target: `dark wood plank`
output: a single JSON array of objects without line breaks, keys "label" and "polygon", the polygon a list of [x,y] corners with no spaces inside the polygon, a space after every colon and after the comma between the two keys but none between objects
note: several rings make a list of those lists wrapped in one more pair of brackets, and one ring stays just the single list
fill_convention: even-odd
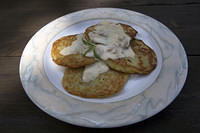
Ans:
[{"label": "dark wood plank", "polygon": [[172,104],[160,113],[149,119],[139,123],[132,125],[119,128],[109,129],[92,129],[75,126],[62,122],[53,118],[49,116],[34,105],[29,99],[26,95],[20,82],[18,71],[20,57],[0,57],[0,67],[1,65],[0,74],[0,132],[28,132],[32,133],[37,132],[56,132],[63,133],[67,131],[70,132],[103,132],[107,131],[124,132],[140,132],[157,133],[161,132],[165,133],[174,132],[178,133],[191,132],[198,132],[200,129],[200,121],[199,117],[200,107],[200,82],[199,78],[200,72],[199,65],[200,67],[200,56],[190,56],[189,59],[189,72],[185,86],[180,94]]},{"label": "dark wood plank", "polygon": [[123,8],[140,12],[148,15],[160,21],[170,28],[180,39],[186,49],[188,55],[200,55],[200,46],[195,43],[200,42],[200,38],[197,36],[200,32],[200,5],[198,0],[191,0],[193,1],[185,0],[183,1],[179,0],[163,2],[158,1],[154,0],[149,1],[145,0],[141,1],[121,0],[114,0],[104,1],[96,0],[92,2],[80,0],[76,0],[68,1],[61,0],[60,2],[56,1],[28,1],[23,0],[14,3],[9,1],[3,2],[0,6],[0,11],[1,15],[0,20],[0,34],[1,38],[0,51],[0,56],[20,56],[26,44],[33,34],[49,22],[63,15],[79,10],[88,8],[103,7],[112,7]]},{"label": "dark wood plank", "polygon": [[[131,132],[165,133],[174,132],[189,133],[187,132],[196,133],[200,131],[200,119],[199,115],[200,109],[200,89],[199,91],[200,82],[199,78],[200,72],[199,65],[200,67],[200,55],[200,45],[197,44],[200,40],[199,36],[200,30],[200,0],[170,0],[166,1],[156,0],[95,0],[91,1],[81,0],[59,0],[55,1],[41,0],[32,0],[28,1],[24,0],[15,1],[11,0],[1,1],[0,8],[0,35],[1,39],[0,48],[0,117],[0,132],[31,132],[60,132],[58,133],[67,132],[109,132]],[[123,8],[143,13],[152,17],[158,20],[167,26],[179,37],[183,44],[188,55],[196,55],[194,56],[189,56],[189,74],[185,86],[180,94],[173,103],[162,112],[147,120],[133,125],[111,129],[92,129],[75,126],[62,122],[51,117],[42,111],[33,104],[26,95],[20,82],[18,71],[20,58],[22,52],[26,44],[33,34],[49,22],[63,15],[76,11],[89,8],[95,8],[98,7],[110,7]]]},{"label": "dark wood plank", "polygon": [[92,2],[83,0],[59,0],[55,1],[39,0],[32,0],[27,2],[26,0],[21,0],[14,2],[11,0],[7,0],[2,2],[1,3],[0,8],[16,8],[20,5],[25,7],[30,8],[34,7],[39,8],[43,6],[50,7],[54,6],[58,7],[58,6],[63,8],[64,7],[67,5],[70,7],[81,7],[94,6],[94,4],[97,6],[99,6],[111,4],[121,3],[123,5],[121,6],[126,5],[128,4],[136,6],[142,6],[162,5],[189,5],[200,4],[200,1],[198,0],[169,0],[165,1],[153,0],[116,0],[93,0]]}]

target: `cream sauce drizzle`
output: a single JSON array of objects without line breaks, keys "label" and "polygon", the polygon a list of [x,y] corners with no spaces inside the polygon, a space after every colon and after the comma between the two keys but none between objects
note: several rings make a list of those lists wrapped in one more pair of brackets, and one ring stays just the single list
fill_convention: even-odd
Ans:
[{"label": "cream sauce drizzle", "polygon": [[95,63],[90,65],[86,66],[84,71],[83,74],[82,78],[83,82],[88,82],[97,78],[99,74],[107,72],[109,69],[107,65],[101,61],[99,61]]},{"label": "cream sauce drizzle", "polygon": [[88,48],[88,46],[84,45],[82,41],[83,34],[79,34],[78,36],[77,34],[77,39],[74,41],[73,41],[71,46],[67,47],[66,47],[60,51],[60,54],[64,56],[72,54],[84,54]]},{"label": "cream sauce drizzle", "polygon": [[[94,30],[88,34],[92,42],[94,42],[96,46],[95,48],[96,52],[103,60],[112,59],[116,59],[126,57],[134,57],[135,55],[134,51],[132,49],[129,44],[131,39],[125,32],[122,26],[119,24],[107,21],[102,21],[102,22],[96,25]],[[110,69],[109,68],[106,64],[101,61],[97,61],[96,63],[86,66],[84,70],[82,78],[83,82],[88,82],[97,78],[99,74],[106,72]],[[60,54],[64,55],[75,54],[82,54],[86,52],[88,48],[88,46],[84,45],[82,41],[83,34],[81,34],[77,36],[77,40],[74,41],[70,47],[67,47],[63,49],[60,53]],[[93,51],[91,51],[86,54],[86,56],[90,57],[94,57]]]},{"label": "cream sauce drizzle", "polygon": [[102,21],[102,22],[96,25],[94,30],[91,32],[89,34],[90,39],[95,43],[97,43],[96,47],[96,51],[99,56],[104,60],[107,60],[108,58],[112,59],[116,59],[126,57],[134,57],[135,55],[135,54],[132,49],[129,45],[131,39],[124,31],[123,27],[119,24],[107,21]]}]

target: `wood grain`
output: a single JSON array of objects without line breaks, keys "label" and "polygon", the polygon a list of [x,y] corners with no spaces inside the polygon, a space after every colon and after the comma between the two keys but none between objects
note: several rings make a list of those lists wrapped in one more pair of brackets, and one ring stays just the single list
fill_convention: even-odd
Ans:
[{"label": "wood grain", "polygon": [[[29,99],[26,95],[20,82],[18,73],[18,69],[20,57],[0,57],[0,67],[1,65],[0,74],[0,130],[8,131],[23,132],[39,132],[37,131],[46,132],[66,132],[66,130],[70,131],[83,132],[81,131],[90,132],[95,131],[92,129],[84,128],[71,125],[57,120],[49,116],[34,105]],[[200,73],[200,70],[198,66],[200,66],[200,56],[193,56],[189,58],[189,72],[188,76],[187,81],[181,93],[172,104],[163,111],[155,116],[151,118],[137,124],[119,128],[115,129],[110,129],[107,131],[113,131],[120,132],[124,131],[151,132],[153,133],[161,131],[164,129],[166,132],[176,132],[197,131],[200,127],[200,121],[199,117],[200,107],[199,109],[200,101],[200,92],[199,88],[200,84],[199,78],[197,78]],[[98,131],[103,132],[107,130],[101,130]],[[38,128],[31,129],[36,126]],[[12,125],[12,128],[9,127]]]},{"label": "wood grain", "polygon": [[[15,5],[9,4],[11,8],[7,8],[4,5],[0,10],[2,15],[0,19],[0,33],[2,39],[0,49],[0,56],[20,56],[25,46],[32,35],[49,22],[55,19],[68,13],[83,9],[89,8],[100,7],[111,7],[123,8],[131,10],[140,12],[150,16],[158,20],[170,28],[179,38],[182,41],[188,55],[200,55],[200,47],[197,47],[196,42],[200,42],[200,38],[197,36],[200,32],[200,4],[185,4],[178,1],[176,5],[175,2],[165,2],[161,4],[161,2],[148,2],[144,4],[146,2],[132,2],[129,0],[124,1],[120,0],[115,1],[113,0],[105,1],[101,2],[97,0],[91,3],[82,1],[73,0],[72,2],[61,1],[61,3],[55,1],[47,2],[33,1],[21,3],[20,2],[16,3],[15,8],[12,7]],[[149,7],[148,5],[149,3],[155,3]],[[192,3],[198,3],[196,0]],[[185,3],[189,3],[189,1],[185,1]]]},{"label": "wood grain", "polygon": [[[182,133],[198,133],[200,130],[200,118],[199,114],[200,110],[200,82],[199,78],[200,72],[200,44],[199,46],[200,39],[199,35],[200,31],[200,0],[170,0],[166,1],[156,0],[95,0],[91,1],[81,0],[60,0],[56,1],[40,0],[22,0],[16,1],[7,0],[1,1],[0,8],[0,36],[1,40],[0,47],[0,124],[0,133],[18,132],[22,133],[27,132],[33,133],[38,132],[47,133],[64,132],[106,132],[125,132],[130,133],[134,132],[149,133],[167,133],[171,132]],[[25,46],[34,33],[49,22],[59,17],[69,13],[83,9],[91,8],[95,8],[98,7],[110,7],[123,8],[143,13],[152,17],[158,20],[170,28],[179,38],[183,44],[188,55],[189,63],[189,71],[186,83],[180,94],[172,104],[163,111],[151,118],[136,124],[118,128],[110,129],[93,129],[80,127],[65,123],[55,119],[46,114],[33,104],[26,95],[21,84],[19,76],[19,65],[20,57]]]}]

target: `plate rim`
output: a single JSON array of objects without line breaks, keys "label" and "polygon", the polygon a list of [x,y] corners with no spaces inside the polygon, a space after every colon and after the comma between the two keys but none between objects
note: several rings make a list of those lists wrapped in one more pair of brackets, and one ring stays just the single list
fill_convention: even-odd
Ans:
[{"label": "plate rim", "polygon": [[[132,123],[123,123],[119,125],[111,126],[106,127],[106,126],[101,127],[97,126],[96,127],[94,126],[82,125],[78,123],[75,123],[71,121],[66,121],[57,117],[57,116],[51,113],[50,113],[41,106],[34,100],[33,99],[29,94],[28,90],[25,89],[26,88],[24,84],[23,83],[22,74],[21,76],[22,59],[23,54],[28,45],[28,42],[24,49],[22,55],[20,59],[19,70],[20,80],[24,89],[26,93],[33,103],[42,110],[51,116],[53,116],[55,118],[60,120],[74,125],[86,127],[105,128],[119,127],[136,123],[142,121],[151,117],[160,112],[171,104],[174,100],[180,93],[183,88],[184,85],[187,78],[188,72],[188,61],[185,49],[184,49],[183,45],[180,47],[184,53],[185,58],[186,72],[183,81],[183,85],[182,83],[178,90],[178,91],[174,97],[162,108],[156,112],[155,112],[143,119],[141,119]],[[40,31],[47,25],[65,16],[76,13],[84,11],[99,9],[101,10],[106,9],[111,9],[122,10],[130,12],[135,12],[133,13],[141,14],[147,16],[147,15],[137,12],[130,10],[118,8],[89,8],[91,9],[87,9],[81,10],[67,14],[63,16],[59,17],[56,19],[48,23],[40,29],[33,35],[29,41]],[[159,22],[159,21],[155,19],[150,16],[147,17],[149,17],[157,22],[161,25],[167,28],[180,42],[182,45],[181,41],[178,38],[170,29],[163,24]]]},{"label": "plate rim", "polygon": [[[144,82],[149,85],[146,85],[134,95],[126,97],[128,95],[124,94],[126,96],[123,96],[126,98],[119,99],[113,98],[116,100],[110,99],[112,100],[106,99],[102,99],[94,98],[90,99],[84,98],[77,96],[73,95],[69,93],[63,88],[63,90],[60,89],[58,83],[56,85],[55,81],[53,84],[53,78],[51,71],[49,75],[49,69],[53,69],[50,67],[49,68],[47,64],[52,64],[55,66],[60,66],[56,64],[50,59],[51,53],[51,48],[53,44],[54,40],[56,40],[66,35],[65,32],[67,32],[68,28],[69,28],[74,25],[76,25],[82,23],[87,23],[85,25],[86,25],[94,23],[96,24],[97,21],[101,21],[101,19],[93,19],[95,20],[91,20],[83,21],[79,23],[73,24],[70,26],[65,28],[59,33],[54,37],[51,40],[48,44],[46,50],[44,51],[43,64],[44,70],[47,77],[50,82],[59,90],[64,94],[72,97],[78,100],[81,100],[86,102],[101,103],[112,103],[121,101],[126,100],[137,95],[138,95],[150,87],[158,77],[162,67],[162,54],[158,44],[153,44],[154,41],[155,43],[156,42],[152,36],[146,31],[141,28],[142,32],[146,32],[144,33],[149,36],[150,39],[144,39],[147,40],[151,40],[153,39],[153,42],[151,42],[151,46],[150,47],[155,50],[154,51],[156,54],[158,63],[155,70],[156,71],[158,72],[153,72],[157,74],[154,74],[151,78],[154,80],[150,80],[148,83]],[[110,19],[107,20],[110,21],[114,21],[116,20]],[[142,40],[145,42],[143,39],[135,37],[138,38],[136,39]],[[130,74],[129,80],[132,75],[134,75],[135,74]],[[124,23],[121,21],[119,21],[119,23]],[[93,22],[88,23],[90,22],[88,21],[92,21]],[[137,25],[131,24],[135,26]],[[139,28],[138,25],[137,28]],[[148,43],[147,46],[149,46]],[[74,33],[77,34],[79,33]],[[149,76],[148,78],[150,79]],[[102,100],[104,101],[99,101]],[[131,25],[130,23],[129,25]],[[67,34],[68,36],[68,33]],[[63,92],[64,91],[66,92]]]}]

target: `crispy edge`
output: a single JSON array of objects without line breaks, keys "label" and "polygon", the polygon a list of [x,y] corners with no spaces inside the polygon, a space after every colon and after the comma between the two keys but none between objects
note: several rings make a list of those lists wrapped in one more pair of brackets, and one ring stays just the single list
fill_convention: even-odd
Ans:
[{"label": "crispy edge", "polygon": [[[128,35],[132,38],[134,38],[136,36],[137,32],[135,29],[128,25],[119,23],[122,27],[127,35]],[[98,24],[91,26],[86,29],[84,33],[84,34],[86,38],[86,39],[91,41],[89,37],[89,32],[93,31],[95,28],[95,26]]]},{"label": "crispy edge", "polygon": [[82,75],[84,68],[73,69],[71,68],[67,68],[65,71],[62,82],[62,84],[65,90],[71,94],[74,95],[86,98],[103,98],[111,96],[121,91],[123,88],[129,77],[129,74],[127,74],[111,70],[108,71],[108,72],[101,74],[94,80],[88,83],[85,83],[81,81],[82,79]]},{"label": "crispy edge", "polygon": [[67,47],[72,45],[72,42],[76,40],[77,39],[76,35],[68,35],[70,36],[65,36],[55,41],[53,44],[51,51],[52,60],[57,64],[59,65],[66,66],[74,68],[78,68],[83,66],[91,64],[95,62],[95,59],[91,57],[87,57],[83,55],[79,54],[73,54],[65,56],[61,55],[60,52],[63,48]]},{"label": "crispy edge", "polygon": [[[110,59],[109,59],[105,61],[108,65],[111,68],[118,71],[127,73],[144,74],[148,74],[155,68],[157,64],[157,60],[156,55],[152,49],[145,44],[144,43],[142,40],[135,40],[134,37],[136,36],[137,32],[137,31],[130,26],[125,24],[121,24],[120,22],[120,24],[123,28],[126,34],[127,34],[132,38],[131,42],[131,46],[133,50],[136,54],[136,56],[134,59],[126,58],[122,58],[114,60]],[[86,29],[85,33],[84,33],[87,40],[90,40],[89,36],[89,32],[93,31],[96,25],[95,25]],[[142,56],[147,56],[150,64],[149,65],[148,67],[144,67],[143,65]],[[130,64],[134,62],[135,65],[136,63],[139,67]]]},{"label": "crispy edge", "polygon": [[[106,60],[107,65],[111,67],[113,69],[122,72],[128,73],[143,74],[148,74],[156,68],[157,64],[157,58],[155,52],[149,47],[141,40],[132,40],[131,42],[131,46],[133,50],[136,54],[135,58],[122,58],[114,60],[110,59]],[[148,65],[146,66],[144,66],[144,60],[141,59],[143,58],[147,58],[148,60]]]}]

